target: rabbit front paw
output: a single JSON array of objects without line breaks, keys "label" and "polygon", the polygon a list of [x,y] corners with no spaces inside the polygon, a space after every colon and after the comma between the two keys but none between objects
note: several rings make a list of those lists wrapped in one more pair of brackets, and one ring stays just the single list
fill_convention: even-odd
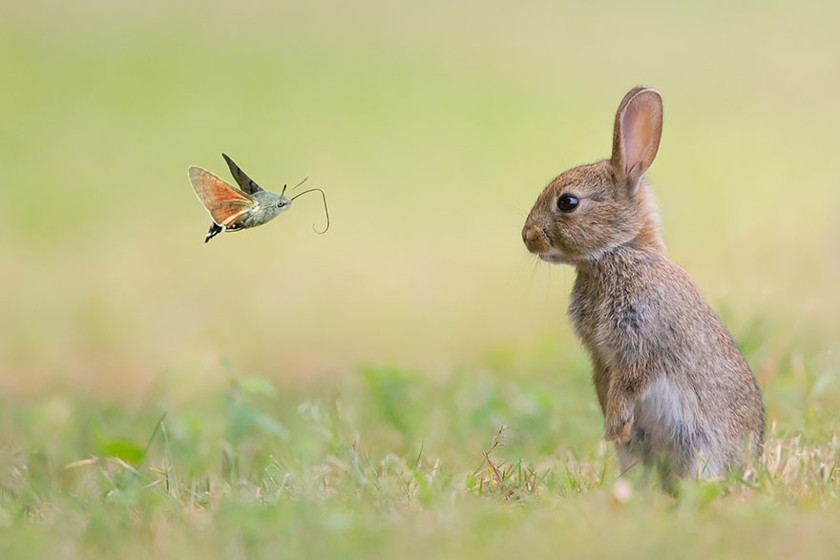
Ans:
[{"label": "rabbit front paw", "polygon": [[634,419],[631,411],[628,411],[623,414],[619,411],[608,409],[605,420],[604,431],[604,438],[608,441],[615,441],[620,444],[626,443],[629,439],[631,434]]}]

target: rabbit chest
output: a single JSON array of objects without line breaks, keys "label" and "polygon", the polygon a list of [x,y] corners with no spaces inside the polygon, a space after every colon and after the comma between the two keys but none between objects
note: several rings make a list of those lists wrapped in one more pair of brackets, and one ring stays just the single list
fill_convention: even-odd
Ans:
[{"label": "rabbit chest", "polygon": [[597,262],[579,266],[577,277],[571,296],[569,315],[577,334],[593,357],[602,365],[613,368],[630,367],[647,371],[651,374],[663,369],[663,362],[671,361],[676,348],[679,329],[673,322],[674,303],[666,303],[665,287],[660,279],[653,280],[646,273],[646,268],[652,268],[651,257],[645,254],[635,255],[630,251],[617,249],[614,254],[606,254]]},{"label": "rabbit chest", "polygon": [[593,379],[602,409],[606,407],[610,384],[616,376],[624,389],[636,392],[633,385],[638,386],[635,414],[636,432],[652,439],[655,447],[669,447],[674,445],[674,438],[692,440],[697,437],[698,398],[686,370],[692,366],[686,350],[689,343],[681,333],[686,332],[684,323],[691,320],[686,300],[674,301],[667,278],[655,277],[647,272],[654,269],[661,270],[660,256],[620,249],[611,254],[605,255],[597,262],[579,266],[577,278],[571,297],[569,315],[575,330],[593,360]]}]

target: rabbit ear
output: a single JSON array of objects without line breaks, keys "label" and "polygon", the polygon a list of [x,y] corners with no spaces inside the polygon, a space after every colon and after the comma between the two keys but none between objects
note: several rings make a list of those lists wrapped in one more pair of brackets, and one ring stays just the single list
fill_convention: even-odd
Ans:
[{"label": "rabbit ear", "polygon": [[621,103],[616,114],[614,129],[613,150],[611,161],[620,177],[624,177],[635,193],[641,178],[654,161],[658,151],[662,132],[663,116],[663,107],[662,96],[657,90],[638,85],[627,93]]}]

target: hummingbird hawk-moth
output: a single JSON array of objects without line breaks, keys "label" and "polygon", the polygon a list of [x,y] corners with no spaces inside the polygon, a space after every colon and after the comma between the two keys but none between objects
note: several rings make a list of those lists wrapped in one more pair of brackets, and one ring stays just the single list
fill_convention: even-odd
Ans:
[{"label": "hummingbird hawk-moth", "polygon": [[[321,188],[312,188],[299,193],[291,198],[285,195],[287,184],[279,194],[263,190],[240,169],[227,154],[222,153],[234,179],[240,188],[237,188],[205,169],[195,166],[189,168],[188,176],[198,198],[210,215],[212,223],[205,237],[205,243],[217,235],[227,231],[239,231],[265,224],[290,207],[294,199],[311,192],[320,192],[323,200],[326,219],[326,225],[323,231],[314,230],[318,233],[325,233],[329,228],[329,216],[325,194]],[[305,179],[290,190],[293,190],[304,183]]]}]

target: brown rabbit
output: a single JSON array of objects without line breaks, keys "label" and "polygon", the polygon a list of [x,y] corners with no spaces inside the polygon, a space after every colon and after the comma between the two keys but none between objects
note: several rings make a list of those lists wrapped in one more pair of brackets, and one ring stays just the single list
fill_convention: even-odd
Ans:
[{"label": "brown rabbit", "polygon": [[604,438],[615,441],[623,470],[639,462],[664,468],[663,474],[717,476],[741,464],[747,444],[754,455],[762,451],[765,412],[756,379],[725,328],[687,274],[665,257],[658,216],[650,188],[643,176],[656,157],[662,132],[663,108],[660,92],[640,85],[626,94],[615,116],[612,159],[570,169],[553,180],[540,194],[527,219],[521,235],[527,249],[549,263],[574,265],[577,273],[568,312],[576,332],[591,356],[595,389],[605,418]]}]

